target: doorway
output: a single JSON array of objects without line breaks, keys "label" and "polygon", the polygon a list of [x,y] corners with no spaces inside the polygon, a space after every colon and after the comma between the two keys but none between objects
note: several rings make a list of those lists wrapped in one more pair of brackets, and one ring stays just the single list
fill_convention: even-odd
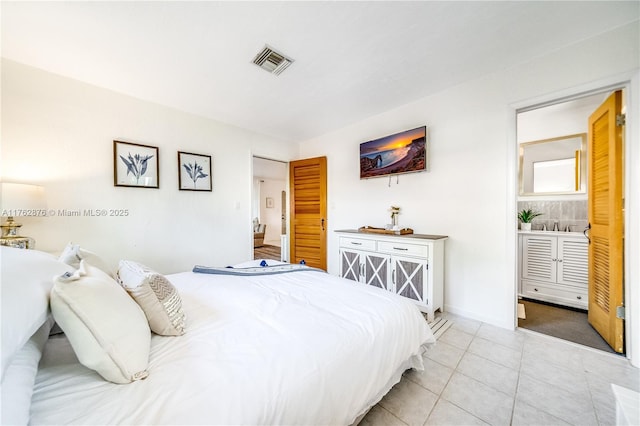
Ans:
[{"label": "doorway", "polygon": [[602,350],[612,351],[596,330],[590,325],[589,300],[593,291],[589,288],[590,244],[587,233],[590,201],[588,187],[587,165],[590,153],[587,149],[587,136],[590,116],[610,94],[612,90],[603,90],[538,107],[517,110],[517,140],[519,152],[517,212],[540,213],[531,223],[532,232],[521,230],[518,234],[518,326]]},{"label": "doorway", "polygon": [[253,259],[286,260],[287,240],[287,211],[285,203],[287,191],[288,163],[282,161],[253,156],[252,220],[253,224]]}]

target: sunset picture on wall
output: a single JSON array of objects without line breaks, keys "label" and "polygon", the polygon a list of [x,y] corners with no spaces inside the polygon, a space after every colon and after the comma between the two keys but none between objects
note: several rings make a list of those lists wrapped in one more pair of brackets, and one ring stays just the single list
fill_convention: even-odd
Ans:
[{"label": "sunset picture on wall", "polygon": [[360,144],[360,178],[362,179],[396,174],[418,172],[427,170],[426,144],[426,126],[423,126],[370,141]]}]

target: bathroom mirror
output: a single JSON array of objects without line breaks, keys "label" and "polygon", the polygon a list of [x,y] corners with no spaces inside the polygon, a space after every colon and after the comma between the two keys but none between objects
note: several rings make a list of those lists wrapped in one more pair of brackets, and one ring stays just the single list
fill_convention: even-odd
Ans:
[{"label": "bathroom mirror", "polygon": [[521,143],[520,148],[519,176],[520,180],[520,195],[569,194],[586,193],[586,133],[582,133],[548,139]]}]

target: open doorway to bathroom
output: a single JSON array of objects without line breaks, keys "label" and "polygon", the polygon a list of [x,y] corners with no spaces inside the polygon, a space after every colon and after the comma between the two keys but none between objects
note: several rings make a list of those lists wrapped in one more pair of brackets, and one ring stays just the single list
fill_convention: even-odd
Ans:
[{"label": "open doorway to bathroom", "polygon": [[593,281],[590,276],[594,259],[588,232],[594,202],[590,197],[588,172],[593,164],[587,166],[593,155],[588,140],[590,117],[611,94],[609,89],[543,106],[519,110],[517,114],[517,139],[519,151],[519,191],[517,209],[519,217],[533,216],[529,229],[521,224],[518,239],[518,327],[524,328],[605,351],[614,352],[610,345],[593,326],[593,318],[589,313],[590,295],[593,291]]},{"label": "open doorway to bathroom", "polygon": [[267,259],[287,261],[287,211],[286,207],[288,166],[286,162],[254,156],[253,161],[252,221],[254,250],[253,255],[254,259]]}]

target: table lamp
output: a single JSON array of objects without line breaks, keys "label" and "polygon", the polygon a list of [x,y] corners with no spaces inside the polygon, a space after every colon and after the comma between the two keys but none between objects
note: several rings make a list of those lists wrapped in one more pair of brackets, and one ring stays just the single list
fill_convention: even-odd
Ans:
[{"label": "table lamp", "polygon": [[7,220],[4,224],[0,225],[2,232],[0,239],[0,245],[31,249],[35,248],[35,239],[19,235],[20,227],[23,225],[14,221],[14,216],[45,216],[46,210],[46,204],[44,194],[44,187],[30,184],[8,183],[4,182],[0,184],[0,212],[2,216],[7,216]]}]

